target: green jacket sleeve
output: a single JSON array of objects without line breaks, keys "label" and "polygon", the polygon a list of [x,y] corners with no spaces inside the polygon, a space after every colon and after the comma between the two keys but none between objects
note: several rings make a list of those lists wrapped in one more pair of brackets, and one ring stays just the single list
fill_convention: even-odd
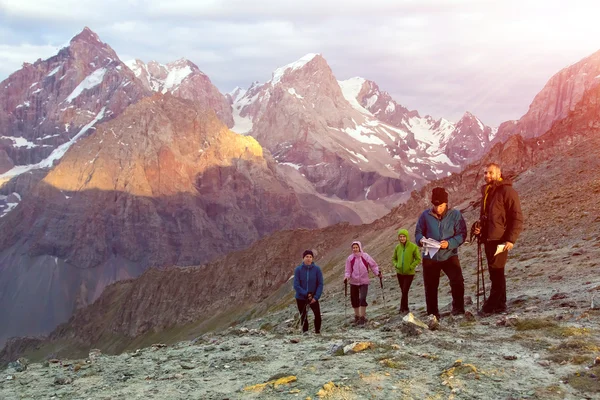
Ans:
[{"label": "green jacket sleeve", "polygon": [[398,250],[398,246],[397,244],[394,250],[393,259],[392,257],[392,262],[395,268],[398,264],[398,254],[397,256]]},{"label": "green jacket sleeve", "polygon": [[411,269],[415,269],[421,262],[421,254],[419,249],[417,245],[413,246],[413,261],[411,264]]}]

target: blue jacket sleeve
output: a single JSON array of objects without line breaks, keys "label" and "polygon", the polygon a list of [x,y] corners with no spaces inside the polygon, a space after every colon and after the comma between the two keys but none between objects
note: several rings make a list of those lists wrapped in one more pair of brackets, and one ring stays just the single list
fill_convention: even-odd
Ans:
[{"label": "blue jacket sleeve", "polygon": [[306,289],[302,288],[302,287],[300,283],[300,277],[299,279],[301,268],[297,267],[294,272],[294,288],[297,294],[306,299],[307,293]]},{"label": "blue jacket sleeve", "polygon": [[447,239],[450,249],[458,248],[459,246],[463,244],[466,239],[467,235],[467,230],[466,223],[460,211],[456,210],[457,215],[454,222],[454,234],[451,238]]},{"label": "blue jacket sleeve", "polygon": [[322,294],[324,285],[322,272],[320,268],[320,267],[316,269],[317,284],[317,288],[314,297],[317,300],[319,300]]},{"label": "blue jacket sleeve", "polygon": [[426,223],[424,215],[425,214],[421,214],[416,225],[415,232],[415,241],[418,246],[421,246],[420,240],[426,235]]}]

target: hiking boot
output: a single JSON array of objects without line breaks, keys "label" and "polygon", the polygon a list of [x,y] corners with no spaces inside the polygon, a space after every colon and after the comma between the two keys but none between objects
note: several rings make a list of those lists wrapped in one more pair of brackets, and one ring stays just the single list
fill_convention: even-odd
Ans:
[{"label": "hiking boot", "polygon": [[354,317],[354,323],[355,325],[359,325],[361,319],[362,318],[356,315]]},{"label": "hiking boot", "polygon": [[359,326],[364,326],[366,322],[366,318],[364,317],[359,317],[357,324]]},{"label": "hiking boot", "polygon": [[477,312],[477,314],[478,316],[483,318],[491,316],[493,313],[485,311],[483,308]]},{"label": "hiking boot", "polygon": [[454,309],[451,311],[451,315],[455,316],[459,315],[463,315],[465,314],[465,310],[463,309]]},{"label": "hiking boot", "polygon": [[494,309],[494,312],[499,314],[507,312],[507,309],[506,305],[502,305],[504,306],[499,306]]}]

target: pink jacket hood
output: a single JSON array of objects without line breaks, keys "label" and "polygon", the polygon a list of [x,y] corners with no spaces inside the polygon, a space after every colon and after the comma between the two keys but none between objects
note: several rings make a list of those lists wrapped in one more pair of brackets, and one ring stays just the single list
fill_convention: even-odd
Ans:
[{"label": "pink jacket hood", "polygon": [[[377,264],[371,256],[365,252],[360,241],[353,241],[351,246],[355,244],[358,244],[361,251],[357,255],[353,252],[348,257],[345,264],[345,279],[348,279],[352,285],[362,285],[369,284],[369,269],[374,275],[379,275],[379,269]],[[368,266],[363,262],[366,261]]]}]

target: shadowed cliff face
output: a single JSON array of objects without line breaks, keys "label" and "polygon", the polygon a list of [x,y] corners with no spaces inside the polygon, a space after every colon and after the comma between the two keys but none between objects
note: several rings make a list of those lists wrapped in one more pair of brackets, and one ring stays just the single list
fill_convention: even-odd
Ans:
[{"label": "shadowed cliff face", "polygon": [[[274,231],[299,227],[315,228],[343,220],[361,221],[357,215],[344,207],[315,203],[305,198],[299,198],[277,173],[272,161],[253,138],[235,134],[227,129],[212,112],[200,112],[194,103],[168,95],[154,95],[128,108],[120,117],[99,126],[94,134],[78,142],[16,208],[0,221],[0,261],[1,302],[0,321],[11,321],[0,328],[0,340],[15,335],[45,333],[67,319],[75,309],[94,301],[107,285],[118,280],[136,277],[150,266],[197,265],[234,250],[242,248]],[[304,204],[318,204],[314,211]]]}]

